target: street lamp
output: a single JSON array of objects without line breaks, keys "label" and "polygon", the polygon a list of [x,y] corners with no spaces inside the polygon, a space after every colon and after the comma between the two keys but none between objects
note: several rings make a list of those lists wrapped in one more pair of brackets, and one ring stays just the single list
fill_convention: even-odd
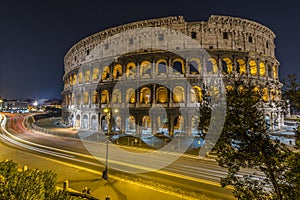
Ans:
[{"label": "street lamp", "polygon": [[[102,174],[102,177],[104,180],[108,180],[108,151],[109,135],[111,134],[112,126],[111,121],[112,109],[108,107],[104,108],[103,112],[106,113],[108,129],[107,128],[106,144],[106,154],[105,169]],[[116,108],[112,111],[114,111],[114,113],[118,113],[118,109]]]}]

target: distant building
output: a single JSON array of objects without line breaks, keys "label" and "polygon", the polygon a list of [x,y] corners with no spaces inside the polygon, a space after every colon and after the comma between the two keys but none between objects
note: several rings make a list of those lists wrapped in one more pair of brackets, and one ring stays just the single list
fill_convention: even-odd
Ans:
[{"label": "distant building", "polygon": [[[93,130],[106,131],[108,118],[103,109],[109,106],[116,107],[118,111],[111,120],[112,129],[121,133],[144,134],[154,134],[161,130],[171,135],[179,133],[189,135],[198,134],[199,116],[194,115],[194,111],[202,101],[202,92],[206,84],[204,78],[208,75],[217,79],[222,76],[240,75],[246,79],[251,79],[256,86],[255,90],[262,93],[261,105],[265,112],[265,118],[272,130],[280,129],[283,124],[283,111],[273,105],[281,100],[282,83],[279,82],[278,73],[279,63],[275,55],[274,32],[265,26],[249,20],[235,17],[213,15],[205,22],[186,22],[182,16],[147,20],[127,24],[101,31],[81,40],[70,49],[65,56],[64,61],[65,73],[63,77],[64,82],[63,97],[63,120],[72,126],[84,130]],[[150,45],[159,44],[163,46],[174,45],[168,42],[166,32],[162,30],[152,34],[148,33],[116,38],[112,41],[106,42],[106,39],[120,33],[146,27],[161,27],[183,33],[199,43],[209,54],[209,58],[201,55],[185,58],[170,52],[159,49],[142,49],[122,55],[110,62],[105,64],[118,50],[118,45],[122,44],[124,48],[130,49],[130,45],[139,44],[140,39],[145,37]],[[98,53],[99,58],[91,58],[97,54],[89,55],[98,46],[102,46]],[[214,93],[218,93],[218,88],[208,88]],[[231,87],[230,83],[226,83],[227,90]],[[121,85],[123,88],[115,88],[116,84]],[[161,113],[154,111],[163,109]],[[178,49],[182,48],[178,42]],[[136,89],[134,85],[140,85]]]},{"label": "distant building", "polygon": [[7,112],[26,112],[28,111],[28,107],[29,103],[27,101],[17,100],[3,100],[2,107],[2,111]]}]

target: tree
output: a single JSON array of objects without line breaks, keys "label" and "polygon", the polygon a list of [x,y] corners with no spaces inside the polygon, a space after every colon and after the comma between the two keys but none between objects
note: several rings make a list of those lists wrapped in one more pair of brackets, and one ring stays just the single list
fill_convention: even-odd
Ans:
[{"label": "tree", "polygon": [[62,191],[57,191],[55,188],[57,175],[51,171],[43,171],[36,169],[19,170],[19,169],[16,163],[12,161],[4,161],[0,163],[0,199],[4,199],[17,200],[21,199],[24,200],[35,199],[44,200],[42,199],[49,200],[56,200],[71,199],[68,195],[63,193]]},{"label": "tree", "polygon": [[300,84],[298,80],[297,82],[297,76],[294,74],[290,75],[288,75],[288,80],[283,80],[284,85],[284,89],[283,94],[284,99],[289,100],[292,112],[293,114],[295,110],[296,111],[300,111]]},{"label": "tree", "polygon": [[[232,87],[227,92],[227,108],[226,119],[224,127],[216,148],[218,156],[218,161],[219,165],[227,169],[227,177],[221,179],[221,185],[224,187],[231,184],[235,189],[233,194],[239,199],[274,199],[278,200],[287,199],[297,199],[299,185],[291,176],[299,176],[299,174],[294,174],[292,165],[290,161],[295,154],[278,141],[271,140],[268,134],[264,116],[262,109],[258,108],[261,104],[261,94],[255,89],[255,85],[250,81],[246,81],[238,77],[231,82]],[[246,175],[241,175],[240,171],[243,167],[250,170],[252,174]],[[264,178],[259,178],[256,174],[262,174]],[[295,195],[291,196],[291,192]]]}]

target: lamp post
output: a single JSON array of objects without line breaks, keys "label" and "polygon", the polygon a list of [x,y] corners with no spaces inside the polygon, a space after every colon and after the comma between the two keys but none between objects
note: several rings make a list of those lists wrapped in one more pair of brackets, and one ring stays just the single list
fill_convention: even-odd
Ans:
[{"label": "lamp post", "polygon": [[[104,108],[103,112],[106,113],[107,119],[107,124],[108,126],[106,140],[106,156],[105,165],[105,169],[102,174],[102,177],[104,180],[108,180],[108,151],[109,135],[111,134],[112,126],[111,121],[112,109],[108,107]],[[115,108],[113,111],[115,112],[113,113],[118,113],[118,109]]]},{"label": "lamp post", "polygon": [[105,169],[102,174],[102,178],[105,180],[108,180],[108,138],[110,134],[111,130],[111,121],[110,123],[111,117],[111,109],[106,107],[103,111],[105,112],[103,113],[106,113],[107,120],[107,124],[108,128],[107,128],[106,145],[106,154]]}]

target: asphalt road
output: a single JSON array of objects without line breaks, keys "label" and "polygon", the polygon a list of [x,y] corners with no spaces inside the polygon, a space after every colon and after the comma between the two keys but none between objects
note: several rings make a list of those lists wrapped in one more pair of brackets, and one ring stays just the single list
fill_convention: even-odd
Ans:
[{"label": "asphalt road", "polygon": [[[213,199],[234,199],[232,195],[232,190],[227,188],[221,188],[219,184],[220,177],[224,177],[226,173],[224,169],[219,167],[215,161],[201,159],[189,156],[178,156],[167,151],[153,152],[137,148],[125,147],[121,149],[109,143],[109,158],[108,162],[109,172],[109,179],[112,179],[138,183],[145,187],[149,186],[153,189],[161,190],[165,192],[182,194],[186,197],[190,196],[196,198],[204,195]],[[74,167],[75,165],[79,169],[91,172],[100,173],[104,170],[105,164],[106,143],[51,136],[35,132],[31,130],[27,129],[23,126],[23,115],[9,114],[6,123],[5,130],[1,130],[1,134],[2,140],[13,147],[29,153],[50,159],[55,160],[60,164],[64,163]],[[135,172],[144,172],[142,173],[133,173]]]}]

